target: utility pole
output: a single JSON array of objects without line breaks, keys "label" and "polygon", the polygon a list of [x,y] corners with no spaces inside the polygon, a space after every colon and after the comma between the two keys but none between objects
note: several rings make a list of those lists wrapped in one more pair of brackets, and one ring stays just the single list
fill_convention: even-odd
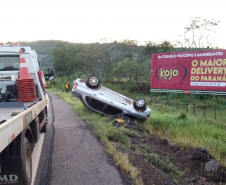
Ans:
[{"label": "utility pole", "polygon": [[85,57],[84,59],[84,75],[85,73]]}]

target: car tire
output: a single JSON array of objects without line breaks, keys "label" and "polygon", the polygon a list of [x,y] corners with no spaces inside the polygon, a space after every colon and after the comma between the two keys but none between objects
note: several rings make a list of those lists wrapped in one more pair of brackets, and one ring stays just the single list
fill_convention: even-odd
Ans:
[{"label": "car tire", "polygon": [[24,181],[24,185],[30,185],[32,180],[32,163],[31,150],[30,145],[26,137],[25,137],[23,141],[23,149],[22,166],[23,177]]},{"label": "car tire", "polygon": [[97,88],[99,85],[100,81],[98,77],[94,75],[93,75],[89,77],[87,82],[89,87],[93,89]]},{"label": "car tire", "polygon": [[144,98],[140,98],[136,100],[134,106],[135,108],[140,110],[145,108],[147,104],[146,100]]}]

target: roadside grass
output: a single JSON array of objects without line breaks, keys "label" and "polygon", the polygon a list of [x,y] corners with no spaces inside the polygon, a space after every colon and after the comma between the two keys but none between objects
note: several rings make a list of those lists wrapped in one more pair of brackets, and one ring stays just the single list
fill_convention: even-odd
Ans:
[{"label": "roadside grass", "polygon": [[206,147],[210,154],[214,155],[214,157],[225,165],[226,165],[226,158],[225,160],[226,152],[226,130],[218,127],[217,124],[208,124],[203,118],[199,118],[192,116],[187,116],[181,120],[181,114],[179,115],[169,113],[153,112],[151,117],[145,121],[144,125],[146,129],[150,131],[150,133],[162,138],[167,138],[167,136],[175,143],[181,146],[186,149],[191,149],[197,147]]},{"label": "roadside grass", "polygon": [[[128,91],[120,89],[119,87],[109,84],[105,84],[105,86],[122,94],[132,99],[136,99],[139,97],[145,97],[148,103],[148,106],[152,109],[152,113],[150,117],[143,122],[145,128],[152,134],[157,136],[161,138],[165,138],[170,139],[176,144],[177,144],[185,149],[192,149],[198,147],[206,147],[209,153],[225,166],[226,166],[226,110],[225,103],[219,104],[215,102],[208,98],[205,103],[201,100],[194,99],[189,105],[184,105],[180,99],[176,98],[171,100],[170,104],[166,105],[166,100],[159,103],[150,103],[150,96],[146,96],[139,94],[129,93]],[[196,104],[196,115],[193,114],[193,104]],[[156,96],[157,101],[161,99],[160,95]],[[181,102],[178,106],[177,110],[177,102]],[[205,108],[205,117],[204,114],[204,106]]]},{"label": "roadside grass", "polygon": [[[159,103],[150,103],[150,96],[145,96],[141,94],[130,93],[127,89],[122,90],[119,86],[110,84],[102,84],[105,86],[132,99],[136,99],[140,97],[146,98],[148,105],[152,110],[152,113],[150,117],[142,123],[149,132],[151,134],[164,139],[171,139],[176,144],[185,149],[192,149],[198,147],[206,147],[209,153],[225,166],[226,166],[226,113],[225,104],[219,104],[209,99],[206,100],[205,104],[200,100],[195,99],[188,105],[184,105],[182,101],[178,98],[171,99],[171,103],[167,105],[165,100]],[[79,113],[82,119],[87,121],[91,126],[95,128],[95,135],[105,144],[106,152],[110,155],[112,155],[115,162],[124,165],[118,162],[119,161],[118,157],[114,157],[115,155],[120,156],[125,155],[117,153],[115,146],[116,142],[124,145],[129,148],[131,144],[128,136],[137,134],[135,133],[123,128],[115,128],[107,118],[86,110],[80,101],[72,97],[70,93],[62,92],[62,89],[54,89],[53,92],[57,94],[73,106],[73,109]],[[145,157],[151,162],[157,161],[156,165],[160,168],[165,168],[163,164],[167,163],[167,158],[166,160],[154,154]],[[169,163],[165,166],[170,166],[170,172],[179,178],[183,173],[178,171]],[[196,115],[193,114],[193,104],[196,103]],[[134,182],[138,181],[140,183],[139,175],[135,175]],[[160,101],[161,96],[157,94],[156,99]],[[121,167],[126,171],[127,167]],[[131,166],[130,174],[133,171]],[[204,114],[204,107],[205,109],[205,117]],[[182,102],[179,104],[176,102]],[[214,118],[216,113],[216,119]],[[138,174],[138,170],[137,172],[134,174]]]}]

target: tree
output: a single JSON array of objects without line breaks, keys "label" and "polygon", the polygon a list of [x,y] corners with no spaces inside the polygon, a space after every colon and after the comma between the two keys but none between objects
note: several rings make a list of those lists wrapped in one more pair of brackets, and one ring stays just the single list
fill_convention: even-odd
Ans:
[{"label": "tree", "polygon": [[150,57],[153,55],[151,54],[160,53],[174,52],[175,50],[174,44],[173,44],[169,41],[162,41],[162,42],[158,44],[154,42],[150,41],[148,41],[146,42],[145,51],[146,55],[148,55]]},{"label": "tree", "polygon": [[55,69],[56,73],[61,72],[66,72],[68,73],[67,69],[68,71],[67,65],[68,57],[67,53],[66,48],[62,43],[58,43],[51,52],[52,57],[53,65]]},{"label": "tree", "polygon": [[215,29],[219,24],[220,23],[219,21],[204,19],[199,18],[201,17],[196,17],[192,19],[190,25],[184,28],[184,34],[180,36],[183,38],[176,41],[176,43],[180,46],[184,48],[201,48],[206,49],[204,48],[209,48],[213,47],[214,40],[213,39],[213,34],[216,33]]}]

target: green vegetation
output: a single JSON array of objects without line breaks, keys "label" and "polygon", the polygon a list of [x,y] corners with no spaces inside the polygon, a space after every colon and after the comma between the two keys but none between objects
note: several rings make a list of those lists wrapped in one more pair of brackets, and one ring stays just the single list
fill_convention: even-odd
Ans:
[{"label": "green vegetation", "polygon": [[[96,73],[103,81],[108,82],[115,80],[120,81],[123,79],[128,82],[133,82],[142,81],[149,82],[150,78],[150,67],[151,54],[155,53],[176,51],[174,47],[169,41],[164,41],[158,44],[151,42],[147,42],[146,46],[138,46],[138,42],[134,40],[125,40],[121,42],[104,43],[80,44],[70,43],[68,46],[63,43],[59,43],[51,50],[51,54],[53,61],[53,65],[55,69],[57,76],[66,76],[75,74],[87,76],[91,74]],[[96,48],[95,52],[91,51]]]},{"label": "green vegetation", "polygon": [[[226,167],[226,142],[225,103],[217,103],[211,100],[214,98],[210,96],[205,97],[201,96],[197,99],[191,99],[189,105],[184,105],[185,99],[182,97],[174,96],[170,98],[169,104],[166,100],[159,102],[165,94],[155,93],[155,103],[151,103],[151,99],[149,93],[150,82],[151,60],[152,54],[157,53],[163,53],[181,51],[187,51],[209,49],[213,49],[210,42],[204,43],[200,35],[196,35],[199,41],[197,44],[197,39],[193,34],[193,39],[189,40],[186,35],[191,31],[195,32],[202,31],[209,31],[208,26],[217,26],[219,22],[197,19],[192,21],[190,26],[185,28],[185,34],[184,41],[177,42],[182,48],[175,48],[175,45],[168,41],[164,41],[158,44],[150,41],[146,42],[147,45],[139,46],[137,41],[133,40],[125,40],[121,42],[81,44],[58,42],[49,50],[51,55],[52,63],[56,73],[57,78],[47,84],[53,83],[55,86],[51,91],[57,94],[71,104],[74,110],[92,127],[95,134],[105,146],[106,152],[111,155],[117,165],[131,176],[135,184],[143,184],[142,180],[139,176],[139,171],[130,163],[128,154],[121,151],[118,146],[134,154],[141,155],[152,164],[159,169],[169,174],[176,181],[180,179],[183,174],[169,159],[152,152],[151,148],[147,145],[134,146],[131,142],[130,137],[139,135],[136,131],[132,131],[123,127],[115,128],[109,118],[104,117],[89,111],[85,109],[81,102],[71,96],[65,89],[64,84],[69,82],[71,90],[73,86],[73,80],[78,78],[87,79],[89,75],[95,73],[100,77],[101,84],[111,89],[132,99],[136,99],[140,97],[145,97],[149,106],[152,110],[152,114],[147,120],[140,122],[149,132],[150,134],[164,139],[166,138],[185,149],[192,149],[196,147],[206,147],[211,155],[212,155]],[[196,115],[193,114],[193,104],[196,104]],[[94,48],[99,48],[97,52],[92,52]],[[205,104],[203,103],[202,99],[206,99]],[[137,85],[142,83],[142,87]]]},{"label": "green vegetation", "polygon": [[[190,106],[179,104],[178,111],[177,108],[176,102],[183,103],[176,96],[174,100],[173,98],[168,106],[164,100],[160,103],[150,103],[150,96],[145,96],[148,101],[148,105],[152,110],[152,115],[148,119],[143,122],[144,127],[152,134],[162,138],[168,138],[185,149],[191,149],[197,147],[206,147],[211,155],[212,155],[223,164],[226,166],[226,122],[225,105],[218,104],[210,99],[207,99],[205,104],[201,101],[196,99],[191,102]],[[100,137],[100,135],[107,135],[107,139],[130,146],[130,141],[126,138],[130,134],[137,134],[135,133],[131,133],[125,128],[115,129],[110,122],[103,127],[100,121],[101,119],[105,123],[107,118],[103,117],[99,120],[99,115],[93,114],[90,123],[96,126],[97,130],[96,136]],[[118,85],[113,85],[108,83],[102,84],[111,89],[127,96],[133,99],[144,96],[145,95],[129,93],[127,89],[122,90]],[[56,78],[55,82],[59,85],[61,84],[61,91],[64,90],[64,80]],[[89,114],[82,114],[77,107],[76,109],[81,115],[83,119],[91,119]],[[197,108],[196,111],[196,115],[193,114],[193,103],[195,103]],[[160,95],[157,93],[156,99],[160,100]],[[217,107],[216,111],[217,119],[215,119],[215,108]],[[71,98],[67,100],[68,96],[63,97],[69,102]],[[83,104],[80,108],[83,110]],[[205,117],[204,114],[204,106],[205,108]],[[54,88],[52,92],[56,92]]]},{"label": "green vegetation", "polygon": [[[226,126],[225,121],[226,117],[225,113],[225,109],[222,110],[218,109],[218,114],[222,115],[216,120],[214,119],[214,115],[206,117],[203,116],[203,113],[197,113],[197,116],[193,115],[191,110],[189,113],[184,111],[178,114],[175,105],[164,105],[165,109],[162,109],[162,104],[151,104],[150,106],[153,111],[151,117],[145,121],[144,126],[149,130],[151,134],[157,135],[158,137],[165,138],[169,137],[173,142],[181,146],[186,149],[191,149],[197,147],[206,147],[211,155],[212,155],[218,160],[226,166],[226,161],[225,157],[226,153]],[[214,114],[214,109],[209,108],[208,111],[209,113],[213,112]],[[170,134],[167,136],[169,130]]]}]

